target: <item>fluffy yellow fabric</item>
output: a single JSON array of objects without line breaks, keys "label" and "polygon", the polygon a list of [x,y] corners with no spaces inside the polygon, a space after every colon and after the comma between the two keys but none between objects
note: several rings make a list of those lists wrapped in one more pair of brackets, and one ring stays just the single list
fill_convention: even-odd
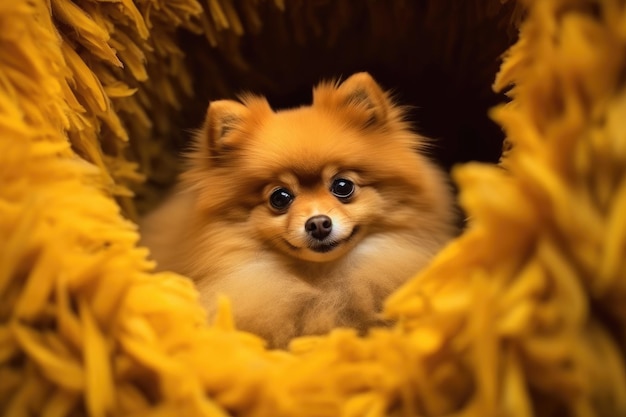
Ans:
[{"label": "fluffy yellow fabric", "polygon": [[[0,274],[0,413],[7,416],[142,415],[359,416],[363,415],[552,416],[626,416],[626,372],[624,364],[626,337],[626,98],[626,1],[528,0],[528,17],[495,82],[498,90],[511,85],[512,102],[493,110],[493,117],[504,127],[511,145],[501,167],[469,164],[455,172],[471,222],[467,231],[440,254],[431,267],[391,297],[385,310],[399,322],[394,328],[376,330],[363,339],[348,329],[294,341],[290,352],[267,352],[258,338],[233,330],[226,301],[217,324],[207,325],[190,282],[172,274],[153,274],[144,249],[136,247],[136,227],[121,216],[111,194],[124,195],[127,181],[139,179],[136,168],[125,153],[127,134],[148,136],[155,104],[149,101],[156,89],[169,89],[163,103],[173,108],[188,82],[171,30],[180,24],[210,33],[234,20],[230,1],[210,1],[208,14],[194,22],[201,10],[194,1],[3,1],[0,10]],[[149,70],[158,57],[168,57],[169,66]]]}]

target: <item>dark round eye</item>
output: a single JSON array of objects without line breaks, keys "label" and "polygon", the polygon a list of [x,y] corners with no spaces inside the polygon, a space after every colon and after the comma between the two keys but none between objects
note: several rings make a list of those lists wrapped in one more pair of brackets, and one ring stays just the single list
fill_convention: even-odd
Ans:
[{"label": "dark round eye", "polygon": [[347,179],[342,178],[338,178],[333,181],[330,190],[334,196],[340,199],[347,199],[351,197],[355,190],[355,186],[353,182]]},{"label": "dark round eye", "polygon": [[294,198],[290,191],[284,188],[278,188],[272,192],[269,199],[270,205],[275,209],[281,211],[286,209],[290,205]]}]

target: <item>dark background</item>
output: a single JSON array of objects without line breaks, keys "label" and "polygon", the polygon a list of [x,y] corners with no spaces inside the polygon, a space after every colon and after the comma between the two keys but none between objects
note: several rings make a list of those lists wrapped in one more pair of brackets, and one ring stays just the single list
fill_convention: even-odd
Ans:
[{"label": "dark background", "polygon": [[435,6],[425,1],[359,1],[353,0],[301,5],[296,1],[286,3],[288,9],[281,11],[269,4],[262,8],[259,16],[263,23],[255,32],[219,40],[220,48],[209,47],[203,37],[187,33],[182,44],[190,46],[187,54],[194,78],[197,105],[188,111],[185,123],[188,128],[200,126],[209,99],[232,98],[244,91],[265,95],[275,109],[310,104],[312,87],[323,79],[345,78],[355,72],[368,70],[385,89],[392,90],[398,104],[410,106],[410,119],[419,133],[436,140],[431,152],[432,157],[447,169],[460,162],[473,161],[497,162],[501,152],[503,133],[488,117],[488,110],[506,99],[490,90],[503,53],[515,41],[514,6],[511,1],[490,11],[485,9],[483,1],[478,8],[473,1],[445,2]]}]

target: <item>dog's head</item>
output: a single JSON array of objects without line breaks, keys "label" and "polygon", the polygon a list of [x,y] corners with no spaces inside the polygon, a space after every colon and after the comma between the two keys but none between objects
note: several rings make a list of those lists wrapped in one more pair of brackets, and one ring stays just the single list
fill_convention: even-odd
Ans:
[{"label": "dog's head", "polygon": [[324,83],[314,88],[312,106],[274,112],[263,97],[245,96],[241,102],[226,100],[213,102],[209,107],[205,124],[197,139],[191,159],[191,168],[184,178],[198,194],[197,207],[199,211],[244,228],[249,237],[255,238],[284,254],[306,261],[327,262],[340,258],[366,237],[378,233],[393,233],[400,230],[449,226],[451,216],[449,194],[442,176],[417,150],[424,140],[412,132],[402,118],[402,111],[367,73],[358,73],[341,83]]}]

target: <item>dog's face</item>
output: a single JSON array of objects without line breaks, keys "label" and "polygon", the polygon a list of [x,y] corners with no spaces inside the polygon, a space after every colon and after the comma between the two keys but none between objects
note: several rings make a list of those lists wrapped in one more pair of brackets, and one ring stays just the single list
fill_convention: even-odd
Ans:
[{"label": "dog's face", "polygon": [[288,170],[279,174],[266,184],[263,190],[263,202],[253,210],[250,219],[261,238],[288,255],[307,261],[324,262],[337,259],[352,249],[369,231],[369,223],[381,215],[380,196],[367,184],[359,173],[333,164],[320,166],[318,172],[306,177],[298,175],[298,171]]},{"label": "dog's face", "polygon": [[329,262],[341,258],[366,237],[378,233],[391,233],[395,230],[418,227],[444,215],[438,208],[448,205],[447,193],[441,191],[441,178],[415,150],[419,137],[410,132],[401,119],[401,111],[393,106],[387,96],[368,74],[356,74],[340,85],[323,84],[315,89],[313,106],[274,112],[263,98],[246,97],[243,104],[233,101],[219,101],[211,104],[203,131],[197,142],[187,180],[198,192],[198,210],[244,227],[248,238],[296,259],[315,262]]}]

